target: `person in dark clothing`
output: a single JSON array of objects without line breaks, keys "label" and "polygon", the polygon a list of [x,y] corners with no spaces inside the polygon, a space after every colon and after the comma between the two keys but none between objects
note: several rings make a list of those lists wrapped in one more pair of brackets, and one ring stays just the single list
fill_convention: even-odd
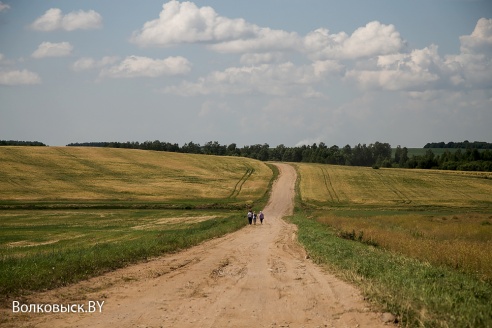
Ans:
[{"label": "person in dark clothing", "polygon": [[253,220],[253,214],[251,210],[249,210],[247,215],[250,226],[251,225]]},{"label": "person in dark clothing", "polygon": [[261,224],[263,224],[264,216],[264,214],[261,210],[259,213],[259,217]]}]

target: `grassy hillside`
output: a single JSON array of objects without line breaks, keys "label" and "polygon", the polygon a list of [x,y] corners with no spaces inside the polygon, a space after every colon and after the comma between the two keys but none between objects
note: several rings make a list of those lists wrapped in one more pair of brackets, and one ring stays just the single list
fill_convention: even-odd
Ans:
[{"label": "grassy hillside", "polygon": [[213,202],[228,203],[253,201],[262,197],[268,188],[273,171],[266,165],[258,161],[242,158],[199,155],[122,149],[62,147],[0,147],[0,202],[120,202],[177,202],[189,200],[196,202]]}]

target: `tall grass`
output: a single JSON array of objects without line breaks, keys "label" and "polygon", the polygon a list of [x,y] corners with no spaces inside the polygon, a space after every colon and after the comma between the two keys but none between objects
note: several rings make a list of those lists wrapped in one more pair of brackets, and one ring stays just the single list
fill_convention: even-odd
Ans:
[{"label": "tall grass", "polygon": [[327,224],[336,229],[338,236],[378,246],[391,251],[439,266],[443,265],[454,269],[474,275],[478,278],[492,282],[492,215],[483,214],[424,215],[417,213],[385,215],[344,216],[342,212],[337,214],[317,213],[318,221]]},{"label": "tall grass", "polygon": [[325,224],[309,218],[302,212],[297,212],[290,220],[298,226],[298,237],[314,261],[325,266],[345,279],[357,284],[368,298],[384,310],[397,314],[402,326],[415,327],[492,327],[492,285],[467,274],[443,267],[434,265],[363,243],[338,237],[336,230]]}]

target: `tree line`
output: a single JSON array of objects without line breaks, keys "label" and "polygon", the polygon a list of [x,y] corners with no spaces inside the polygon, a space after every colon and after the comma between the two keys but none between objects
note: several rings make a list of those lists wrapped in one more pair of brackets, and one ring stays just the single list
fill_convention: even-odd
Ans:
[{"label": "tree line", "polygon": [[393,150],[390,144],[378,142],[370,144],[358,144],[353,147],[347,145],[341,148],[335,145],[329,147],[323,142],[293,147],[287,147],[282,144],[272,148],[267,144],[258,144],[239,147],[234,143],[227,145],[222,145],[215,141],[210,141],[203,145],[196,143],[190,142],[180,146],[175,143],[156,141],[135,142],[103,142],[71,143],[66,146],[78,146],[124,148],[175,152],[227,156],[241,156],[266,161],[301,162],[356,166],[408,168],[479,171],[492,171],[492,150],[488,149],[471,147],[475,143],[467,143],[471,146],[465,149],[458,148],[454,151],[446,150],[442,155],[435,155],[431,149],[427,149],[424,155],[409,155],[408,148],[399,146]]},{"label": "tree line", "polygon": [[8,140],[0,140],[0,146],[46,146],[44,143],[36,141],[26,141]]},{"label": "tree line", "polygon": [[462,142],[447,142],[449,143],[442,142],[438,142],[428,143],[422,148],[442,148],[463,149],[492,149],[492,143],[482,142],[477,141],[471,142],[467,140],[466,140]]}]

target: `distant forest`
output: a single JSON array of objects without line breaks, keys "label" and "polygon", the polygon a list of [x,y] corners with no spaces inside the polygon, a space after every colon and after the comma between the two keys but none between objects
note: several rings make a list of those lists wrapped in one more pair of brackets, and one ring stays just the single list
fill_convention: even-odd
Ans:
[{"label": "distant forest", "polygon": [[[180,147],[177,143],[155,141],[135,142],[101,142],[71,143],[66,146],[106,147],[150,150],[226,156],[239,156],[257,159],[263,161],[303,162],[356,166],[369,166],[374,168],[385,167],[453,170],[476,171],[492,171],[492,144],[484,142],[465,142],[443,144],[449,147],[440,147],[441,143],[429,143],[423,148],[428,148],[424,155],[409,155],[408,148],[399,146],[394,149],[387,143],[376,142],[372,144],[359,144],[353,147],[347,145],[342,148],[335,145],[330,147],[323,143],[293,147],[287,147],[281,144],[272,149],[268,144],[258,144],[239,148],[236,144],[222,145],[215,141],[210,141],[203,145],[191,142],[185,144]],[[446,149],[441,155],[435,155],[431,148],[455,148],[451,151]],[[435,147],[431,145],[440,145]]]},{"label": "distant forest", "polygon": [[470,142],[466,140],[463,142],[447,142],[449,143],[441,142],[428,143],[423,147],[426,148],[443,148],[462,149],[466,149],[470,148],[475,149],[492,149],[492,143],[473,141],[475,142]]},{"label": "distant forest", "polygon": [[46,146],[45,144],[37,141],[25,141],[7,140],[0,140],[0,146]]},{"label": "distant forest", "polygon": [[[258,144],[249,146],[239,147],[234,143],[227,145],[222,145],[215,141],[210,141],[203,145],[196,143],[190,142],[180,146],[176,143],[163,142],[156,140],[141,142],[97,142],[71,143],[66,146],[123,148],[212,155],[229,156],[241,156],[266,161],[302,162],[309,163],[318,163],[355,166],[369,166],[375,168],[383,167],[433,169],[475,171],[487,171],[492,172],[492,143],[482,142],[448,142],[428,143],[424,146],[425,154],[419,155],[409,155],[409,150],[405,147],[397,146],[394,150],[389,143],[376,142],[372,144],[359,144],[353,147],[347,145],[342,148],[335,145],[330,147],[323,143],[293,147],[287,147],[282,144],[272,149],[268,144]],[[0,140],[0,146],[46,146],[43,142],[34,141]],[[432,148],[446,150],[438,155],[434,154]]]}]

